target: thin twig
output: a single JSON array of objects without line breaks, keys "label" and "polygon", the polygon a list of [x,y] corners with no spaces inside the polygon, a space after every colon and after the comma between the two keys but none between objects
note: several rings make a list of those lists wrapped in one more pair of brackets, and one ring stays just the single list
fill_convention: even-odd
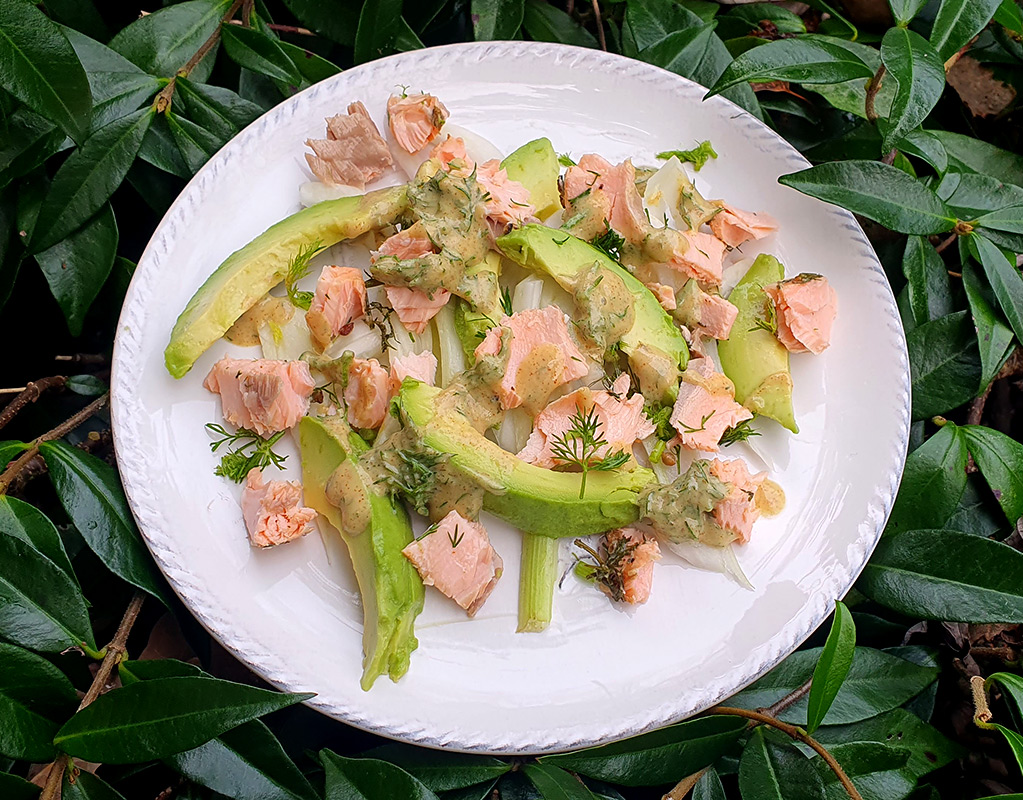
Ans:
[{"label": "thin twig", "polygon": [[981,395],[973,400],[970,405],[967,417],[967,425],[979,425],[984,412],[985,406],[991,392],[994,382],[993,380]]},{"label": "thin twig", "polygon": [[[79,704],[78,712],[93,702],[104,691],[112,673],[126,652],[126,642],[140,611],[145,595],[137,590],[130,602],[112,639],[105,649],[105,654],[89,688]],[[61,756],[53,762],[45,786],[38,800],[53,800],[59,796],[59,791],[63,775],[67,766],[68,758]]]},{"label": "thin twig", "polygon": [[953,232],[939,243],[935,248],[936,253],[941,253],[957,240],[959,234]]},{"label": "thin twig", "polygon": [[994,647],[975,646],[970,648],[970,654],[976,657],[998,659],[1007,662],[1013,662],[1018,660],[1017,651],[1013,648],[1008,646]]},{"label": "thin twig", "polygon": [[51,430],[34,440],[29,449],[23,452],[19,457],[9,464],[0,476],[0,496],[6,494],[9,487],[13,480],[20,472],[38,453],[40,444],[49,441],[60,438],[73,430],[105,406],[109,399],[109,394],[105,393],[90,404]]},{"label": "thin twig", "polygon": [[777,717],[800,699],[809,693],[813,679],[808,679],[805,683],[785,696],[769,707],[762,710],[767,714],[773,717]]},{"label": "thin twig", "polygon": [[881,64],[877,71],[868,82],[866,88],[865,113],[868,121],[875,122],[878,118],[875,108],[875,102],[877,94],[880,89],[883,78],[886,73],[886,68],[884,64]]},{"label": "thin twig", "polygon": [[983,677],[979,675],[975,675],[970,678],[970,685],[974,708],[973,722],[976,726],[982,728],[991,728],[990,722],[993,716],[988,704],[985,688],[985,681]]},{"label": "thin twig", "polygon": [[812,748],[829,766],[849,796],[853,800],[864,800],[846,773],[830,753],[818,742],[799,727],[782,722],[767,714],[761,712],[723,706],[718,706],[711,709],[711,713],[743,717],[754,722],[767,725]]},{"label": "thin twig", "polygon": [[54,361],[86,366],[108,365],[109,359],[107,355],[100,353],[98,354],[85,354],[63,355],[58,355],[54,357]]},{"label": "thin twig", "polygon": [[705,768],[680,780],[667,794],[663,795],[662,800],[683,800],[699,781],[709,768]]},{"label": "thin twig", "polygon": [[599,0],[591,0],[598,35],[598,39],[602,50],[607,51],[607,45],[603,26],[602,17]]},{"label": "thin twig", "polygon": [[283,33],[289,33],[308,36],[316,36],[317,34],[311,30],[303,27],[280,24],[269,24],[268,27],[272,30]]},{"label": "thin twig", "polygon": [[34,403],[47,389],[63,387],[67,380],[66,376],[52,376],[28,383],[24,388],[0,413],[0,429],[7,425],[19,411],[30,403]]}]

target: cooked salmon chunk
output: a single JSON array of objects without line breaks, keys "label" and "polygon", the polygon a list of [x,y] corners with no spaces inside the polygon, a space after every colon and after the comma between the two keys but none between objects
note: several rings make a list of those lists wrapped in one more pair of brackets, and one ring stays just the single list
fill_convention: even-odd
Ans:
[{"label": "cooked salmon chunk", "polygon": [[427,94],[412,94],[401,96],[394,95],[388,99],[387,106],[388,123],[392,134],[399,147],[411,155],[418,152],[436,137],[449,115],[444,105],[434,96]]},{"label": "cooked salmon chunk", "polygon": [[635,442],[654,433],[654,427],[644,413],[644,397],[638,393],[627,399],[631,378],[625,373],[618,377],[609,391],[593,391],[585,387],[562,397],[548,405],[536,418],[533,429],[525,446],[518,454],[519,458],[541,467],[550,468],[562,463],[552,452],[553,442],[573,427],[572,416],[579,414],[584,416],[592,412],[597,421],[597,439],[603,438],[607,442],[594,452],[594,461],[620,450],[630,454]]},{"label": "cooked salmon chunk", "polygon": [[696,280],[690,279],[679,293],[677,298],[677,307],[672,316],[691,330],[697,330],[716,339],[727,339],[738,314],[738,310],[735,305],[719,295],[704,291]]},{"label": "cooked salmon chunk", "polygon": [[260,468],[254,468],[248,473],[241,497],[242,512],[251,544],[259,548],[277,545],[302,537],[313,529],[312,523],[317,515],[316,511],[302,505],[302,487],[298,482],[276,481],[264,482]]},{"label": "cooked salmon chunk", "polygon": [[662,307],[667,311],[674,311],[677,307],[677,303],[675,291],[671,286],[654,282],[646,284],[648,289],[653,293]]},{"label": "cooked salmon chunk", "polygon": [[252,430],[262,436],[293,427],[308,410],[311,395],[315,387],[307,363],[299,361],[281,361],[261,359],[238,359],[224,357],[214,365],[204,381],[205,388],[220,395],[224,420],[235,426]]},{"label": "cooked salmon chunk", "polygon": [[740,459],[725,461],[714,459],[710,463],[710,470],[713,475],[731,486],[725,498],[717,502],[713,512],[714,519],[723,528],[735,534],[739,543],[749,542],[752,526],[761,514],[755,501],[755,496],[768,473],[762,472],[751,475],[745,462]]},{"label": "cooked salmon chunk", "polygon": [[588,154],[581,157],[577,165],[570,166],[564,175],[563,198],[566,208],[571,210],[573,204],[585,198],[587,204],[599,208],[610,227],[630,242],[636,244],[642,243],[649,227],[643,208],[642,199],[636,186],[635,169],[630,159],[615,166],[598,155]]},{"label": "cooked salmon chunk", "polygon": [[829,347],[832,328],[837,314],[837,295],[826,279],[819,275],[804,273],[792,279],[763,287],[765,291],[774,303],[777,322],[777,335],[782,344],[791,352],[809,352],[819,354]]},{"label": "cooked salmon chunk", "polygon": [[722,279],[725,246],[712,235],[700,232],[685,231],[676,233],[674,246],[667,261],[669,265],[688,276],[706,284],[719,285]]},{"label": "cooked salmon chunk", "polygon": [[559,386],[587,375],[588,369],[586,359],[570,337],[563,312],[556,307],[550,306],[543,309],[527,309],[501,319],[500,324],[490,329],[475,351],[476,357],[500,355],[504,348],[508,348],[505,373],[497,389],[503,408],[510,409],[525,405],[530,410],[538,410],[543,407],[551,392]]},{"label": "cooked salmon chunk", "polygon": [[503,572],[503,561],[491,545],[485,527],[480,523],[467,520],[456,511],[451,511],[437,524],[435,529],[406,546],[402,552],[418,571],[425,585],[434,586],[464,609],[470,617],[475,615],[492,591]]},{"label": "cooked salmon chunk", "polygon": [[326,348],[335,337],[349,333],[355,320],[364,315],[366,306],[366,288],[364,276],[360,269],[329,265],[324,267],[318,279],[314,295],[305,317],[313,341],[320,351]]},{"label": "cooked salmon chunk", "polygon": [[392,355],[390,361],[390,384],[392,393],[396,393],[406,378],[411,378],[434,386],[438,364],[436,356],[432,352],[426,351],[419,354],[409,354],[404,356]]},{"label": "cooked salmon chunk", "polygon": [[356,428],[373,429],[379,427],[386,417],[390,400],[390,377],[388,371],[383,368],[376,359],[365,359],[355,358],[350,365],[348,375],[348,383],[344,390],[344,398],[347,409],[347,417],[349,424]]},{"label": "cooked salmon chunk", "polygon": [[690,359],[679,388],[679,393],[669,420],[678,432],[682,445],[687,448],[713,452],[719,449],[719,440],[726,430],[744,420],[752,418],[752,413],[735,401],[733,384],[726,376],[716,371],[709,358]]},{"label": "cooked salmon chunk", "polygon": [[[612,565],[616,572],[614,594],[620,593],[619,597],[611,597],[632,604],[643,604],[649,599],[652,583],[654,562],[661,559],[659,545],[655,539],[634,528],[623,528],[606,533],[602,539],[602,548],[605,558],[612,558],[616,562]],[[601,588],[609,595],[613,594],[602,583]]]},{"label": "cooked salmon chunk", "polygon": [[520,182],[510,179],[505,169],[500,167],[500,162],[495,159],[483,163],[477,166],[476,175],[477,180],[485,190],[485,206],[488,219],[502,227],[511,224],[521,224],[532,218],[536,210],[530,202],[530,193]]},{"label": "cooked salmon chunk", "polygon": [[417,222],[411,226],[396,233],[383,241],[378,249],[371,256],[373,261],[388,256],[403,260],[418,258],[436,251],[421,223]]},{"label": "cooked salmon chunk", "polygon": [[428,326],[430,321],[449,300],[450,292],[444,289],[439,289],[433,292],[432,296],[420,290],[401,287],[386,286],[385,291],[388,301],[404,327],[413,334],[422,334]]},{"label": "cooked salmon chunk", "polygon": [[722,202],[720,211],[712,217],[709,223],[713,235],[729,248],[734,248],[748,241],[761,239],[777,231],[778,227],[777,222],[767,214],[744,211]]},{"label": "cooked salmon chunk", "polygon": [[328,185],[348,185],[362,190],[367,183],[377,179],[394,163],[384,140],[361,101],[348,105],[347,114],[327,118],[327,138],[318,140],[310,139],[305,144],[313,150],[313,154],[306,154],[307,163],[314,174],[319,180]]}]

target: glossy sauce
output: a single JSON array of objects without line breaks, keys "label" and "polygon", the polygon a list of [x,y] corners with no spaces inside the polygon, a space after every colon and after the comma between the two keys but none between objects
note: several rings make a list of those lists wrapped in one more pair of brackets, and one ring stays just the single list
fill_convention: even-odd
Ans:
[{"label": "glossy sauce", "polygon": [[244,347],[256,346],[260,344],[258,333],[260,325],[264,323],[272,323],[281,326],[288,322],[294,314],[294,306],[285,298],[281,298],[270,295],[265,295],[252,307],[244,313],[238,319],[225,334],[225,338],[233,344]]}]

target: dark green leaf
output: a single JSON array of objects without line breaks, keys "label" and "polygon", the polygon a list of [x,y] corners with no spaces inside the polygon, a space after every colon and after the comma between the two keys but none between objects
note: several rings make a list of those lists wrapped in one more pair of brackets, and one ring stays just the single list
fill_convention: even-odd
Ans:
[{"label": "dark green leaf", "polygon": [[714,767],[710,767],[704,773],[697,782],[693,789],[691,800],[727,800],[726,794],[720,778]]},{"label": "dark green leaf", "polygon": [[329,750],[321,750],[319,756],[325,772],[325,800],[391,800],[397,798],[412,800],[437,800],[436,795],[416,779],[393,764],[375,759],[347,758],[337,755]]},{"label": "dark green leaf", "polygon": [[72,778],[72,774],[70,770],[64,773],[61,795],[61,800],[124,800],[123,796],[107,783],[97,776],[84,770],[80,771]]},{"label": "dark green leaf", "polygon": [[695,26],[670,34],[659,42],[639,52],[638,58],[691,79],[702,63],[716,24],[712,22],[703,25]]},{"label": "dark green leaf", "polygon": [[[857,742],[835,746],[830,751],[859,791],[865,800],[897,800],[907,795],[917,784],[904,770],[911,752],[905,748],[872,742]],[[844,800],[848,795],[831,769],[818,757],[813,762],[824,782],[828,800]]]},{"label": "dark green leaf", "polygon": [[928,0],[889,0],[889,4],[892,12],[893,17],[898,24],[904,26],[913,20],[924,6],[927,4]]},{"label": "dark green leaf", "polygon": [[403,744],[394,743],[378,747],[361,755],[365,757],[386,761],[397,765],[415,777],[432,791],[439,792],[462,788],[498,777],[512,768],[508,763],[492,757],[424,749]]},{"label": "dark green leaf", "polygon": [[824,37],[783,39],[745,52],[727,67],[707,95],[717,94],[734,85],[742,83],[781,80],[807,84],[837,83],[856,78],[870,77],[874,72],[847,49],[833,43]]},{"label": "dark green leaf", "polygon": [[[27,443],[11,440],[0,441],[0,468],[5,467],[15,458],[30,447]],[[6,532],[5,528],[0,525],[0,532]]]},{"label": "dark green leaf", "polygon": [[[73,581],[78,582],[59,534],[55,526],[42,512],[26,502],[3,494],[0,498],[0,533],[16,537],[29,544],[63,570]],[[21,443],[15,443],[21,446],[15,452],[29,448]],[[0,455],[0,465],[5,461]],[[5,449],[0,445],[0,452]]]},{"label": "dark green leaf", "polygon": [[965,490],[967,478],[966,470],[968,455],[965,440],[955,423],[950,422],[908,456],[899,492],[885,531],[890,535],[903,531],[943,527],[956,509]]},{"label": "dark green leaf", "polygon": [[78,702],[78,696],[73,686],[60,670],[41,657],[14,645],[0,643],[0,705],[0,754],[20,760],[43,762],[53,759],[55,755],[52,739],[60,725],[59,719],[73,714]]},{"label": "dark green leaf", "polygon": [[1012,750],[1017,762],[1018,767],[1023,771],[1023,736],[997,723],[993,723],[993,727],[1001,732]]},{"label": "dark green leaf", "polygon": [[495,779],[490,781],[461,789],[443,793],[440,800],[493,800],[495,787],[497,786],[499,780]]},{"label": "dark green leaf", "polygon": [[973,137],[945,131],[931,131],[941,141],[949,156],[951,163],[966,171],[977,172],[1017,186],[1023,186],[1023,157],[1005,150]]},{"label": "dark green leaf", "polygon": [[64,239],[100,210],[123,180],[141,145],[144,136],[153,118],[154,112],[146,108],[112,122],[90,135],[83,145],[66,160],[56,174],[40,210],[30,244],[30,251],[36,253],[51,247]]},{"label": "dark green leaf", "polygon": [[311,84],[318,82],[341,72],[340,68],[331,62],[307,49],[281,41],[279,45],[289,57],[296,68],[303,78]]},{"label": "dark green leaf", "polygon": [[110,388],[100,379],[93,375],[84,374],[69,377],[65,385],[67,389],[77,394],[85,396],[99,396]]},{"label": "dark green leaf", "polygon": [[421,49],[426,46],[407,22],[404,17],[399,17],[398,24],[398,29],[394,41],[394,49],[399,52],[408,52],[414,50]]},{"label": "dark green leaf", "polygon": [[732,6],[728,12],[719,17],[720,29],[721,33],[726,39],[741,36],[759,28],[761,22],[768,21],[779,33],[799,34],[806,33],[806,27],[801,17],[781,7],[763,2],[757,2],[748,4]]},{"label": "dark green leaf", "polygon": [[986,427],[969,425],[962,428],[969,449],[981,473],[987,482],[1009,521],[1013,526],[1023,515],[1023,444],[1000,432]]},{"label": "dark green leaf", "polygon": [[[948,167],[948,156],[940,140],[928,131],[918,129],[906,133],[895,145],[902,151],[909,155],[915,156],[925,161],[940,175],[945,173]],[[943,196],[938,191],[939,197]],[[947,200],[946,196],[941,198]]]},{"label": "dark green leaf", "polygon": [[38,651],[59,652],[86,643],[92,650],[96,649],[85,601],[78,586],[61,568],[19,538],[0,533],[0,634],[10,641]]},{"label": "dark green leaf", "polygon": [[118,672],[123,685],[127,686],[142,681],[163,678],[201,676],[211,677],[202,671],[199,667],[189,663],[171,659],[160,659],[158,660],[133,660],[123,661],[118,664]]},{"label": "dark green leaf", "polygon": [[930,41],[942,60],[946,61],[964,46],[988,24],[1001,0],[973,0],[966,2],[959,0],[942,0],[930,36]]},{"label": "dark green leaf", "polygon": [[909,236],[907,241],[902,264],[903,272],[908,282],[910,306],[916,325],[921,325],[952,313],[953,309],[952,293],[947,270],[941,258],[926,238],[917,236]]},{"label": "dark green leaf", "polygon": [[363,4],[359,19],[354,46],[354,57],[357,64],[372,60],[388,54],[391,50],[398,30],[402,4],[400,0],[366,0]]},{"label": "dark green leaf", "polygon": [[31,171],[60,150],[64,143],[68,142],[65,134],[52,123],[26,107],[20,107],[7,118],[5,134],[0,140],[0,188]]},{"label": "dark green leaf", "polygon": [[597,40],[589,32],[563,11],[541,0],[525,0],[523,26],[531,38],[537,41],[560,43],[586,47],[598,47]]},{"label": "dark green leaf", "polygon": [[192,749],[229,730],[258,717],[309,698],[312,694],[283,694],[207,677],[173,677],[138,682],[101,696],[66,723],[54,738],[54,744],[66,753],[88,760],[109,763],[134,763],[168,756]]},{"label": "dark green leaf", "polygon": [[826,745],[830,745],[869,741],[909,749],[910,756],[904,768],[911,777],[917,778],[942,767],[963,755],[963,748],[951,741],[936,729],[905,709],[898,708],[876,717],[853,724],[837,726],[825,726],[817,731],[814,738]]},{"label": "dark green leaf", "polygon": [[223,144],[216,136],[202,127],[182,117],[168,114],[167,119],[167,124],[180,155],[190,173],[196,173]]},{"label": "dark green leaf", "polygon": [[708,21],[700,19],[671,0],[630,0],[626,8],[626,24],[638,51],[642,50],[655,44],[671,34]]},{"label": "dark green leaf", "polygon": [[330,39],[343,45],[352,46],[355,40],[355,34],[359,19],[360,3],[327,3],[322,0],[284,0],[284,4],[305,26]]},{"label": "dark green leaf", "polygon": [[[117,33],[108,46],[145,71],[158,77],[171,77],[186,64],[202,45],[217,29],[223,16],[231,4],[231,0],[191,0],[159,9],[138,19]],[[211,72],[216,52],[214,47],[190,74],[192,81],[205,81]]]},{"label": "dark green leaf", "polygon": [[159,114],[151,125],[144,138],[138,154],[139,159],[165,172],[178,177],[187,179],[191,177],[193,173],[183,159],[168,122],[168,114]]},{"label": "dark green leaf", "polygon": [[[948,204],[950,198],[958,189],[963,177],[963,173],[950,171],[942,175],[940,180],[934,188],[937,195]],[[919,131],[928,135],[934,135],[929,131]]]},{"label": "dark green leaf", "polygon": [[693,773],[712,763],[736,741],[745,729],[745,722],[737,717],[711,716],[692,720],[611,744],[570,753],[542,757],[541,762],[558,766],[591,777],[626,786],[652,786],[673,782]]},{"label": "dark green leaf", "polygon": [[822,722],[839,692],[852,664],[855,651],[856,637],[855,624],[847,607],[838,600],[832,626],[818,662],[814,669],[807,707],[807,732],[812,734]]},{"label": "dark green leaf", "polygon": [[979,473],[968,474],[966,490],[956,511],[945,526],[947,529],[963,531],[974,535],[989,537],[1004,529],[1005,525],[1004,515]]},{"label": "dark green leaf", "polygon": [[7,800],[36,800],[41,790],[39,787],[21,778],[14,775],[0,772],[0,795]]},{"label": "dark green leaf", "polygon": [[42,443],[40,449],[48,467],[50,477],[63,507],[90,547],[111,571],[129,583],[147,592],[167,605],[166,594],[146,548],[136,529],[115,469],[100,459],[61,441]]},{"label": "dark green leaf", "polygon": [[1011,699],[1014,710],[1018,717],[1023,715],[1023,677],[1012,673],[1002,672],[992,674],[988,677],[985,683],[985,687],[989,689],[992,684],[998,684],[1005,695]]},{"label": "dark green leaf", "polygon": [[758,727],[754,731],[743,750],[739,767],[739,787],[743,800],[824,800],[823,782],[809,759],[789,743],[781,744],[768,738],[763,727]]},{"label": "dark green leaf", "polygon": [[95,0],[46,0],[45,7],[50,16],[55,20],[66,25],[72,26],[75,31],[104,41],[110,38],[110,33],[107,26],[95,5]]},{"label": "dark green leaf", "polygon": [[807,5],[816,10],[822,12],[822,18],[818,28],[818,33],[854,41],[859,38],[859,32],[855,25],[843,15],[836,4],[825,2],[821,0],[808,0]]},{"label": "dark green leaf", "polygon": [[1015,205],[990,212],[978,218],[976,224],[981,234],[993,240],[997,243],[1010,248],[1014,251],[1023,251],[1023,205]]},{"label": "dark green leaf", "polygon": [[297,86],[302,81],[292,61],[280,47],[275,39],[254,29],[231,25],[222,26],[221,36],[226,54],[239,65],[262,75]]},{"label": "dark green leaf", "polygon": [[[937,676],[938,670],[918,665],[897,656],[871,648],[857,647],[850,670],[824,721],[824,725],[843,724],[863,720],[898,707],[928,686]],[[769,706],[804,684],[812,675],[814,667],[822,651],[820,647],[795,652],[772,671],[729,700],[730,705],[751,709]],[[806,724],[807,700],[801,699],[780,714],[782,720],[796,724]]]},{"label": "dark green leaf", "polygon": [[879,162],[854,160],[826,163],[780,177],[779,182],[809,195],[843,207],[901,233],[927,235],[951,230],[957,221],[950,211],[931,189],[897,169]]},{"label": "dark green leaf", "polygon": [[983,236],[970,237],[970,245],[974,249],[1005,317],[1019,341],[1023,341],[1023,280],[1017,267],[1006,258],[1002,251]]},{"label": "dark green leaf", "polygon": [[74,140],[81,141],[87,131],[92,108],[92,100],[88,79],[80,61],[58,25],[30,3],[9,1],[0,4],[0,86],[32,109],[56,124]]},{"label": "dark green leaf", "polygon": [[182,78],[177,81],[176,98],[177,106],[182,109],[189,119],[214,135],[224,143],[263,113],[261,108],[227,89],[203,84],[194,84],[186,79]]},{"label": "dark green leaf", "polygon": [[81,335],[86,314],[99,293],[112,268],[119,239],[118,228],[111,205],[107,202],[94,217],[64,240],[36,254],[35,258],[53,295],[64,314],[69,330],[73,336]]},{"label": "dark green leaf", "polygon": [[274,797],[283,800],[316,800],[317,795],[305,777],[285,752],[269,728],[259,720],[251,720],[194,749],[170,756],[166,760],[171,767],[192,781],[236,800],[267,800]]},{"label": "dark green leaf", "polygon": [[966,311],[951,314],[920,326],[909,333],[907,339],[912,377],[912,419],[925,419],[957,407],[975,396],[979,388],[981,376],[981,368],[975,332]]},{"label": "dark green leaf", "polygon": [[1023,622],[1023,554],[997,541],[950,530],[908,531],[892,538],[883,538],[858,581],[857,588],[872,599],[898,612],[914,618],[982,623]]},{"label": "dark green leaf", "polygon": [[471,9],[475,39],[478,41],[512,39],[523,23],[525,5],[524,0],[472,0]]},{"label": "dark green leaf", "polygon": [[1012,184],[1002,182],[989,176],[971,172],[961,174],[960,179],[954,190],[948,198],[948,205],[963,219],[974,219],[987,213],[1007,206],[1023,204],[1023,188]]},{"label": "dark green leaf", "polygon": [[559,767],[541,763],[524,765],[523,771],[540,793],[544,800],[594,800],[594,796],[580,780]]},{"label": "dark green leaf", "polygon": [[880,50],[882,62],[887,68],[889,78],[894,78],[898,85],[884,128],[884,150],[893,149],[901,138],[921,124],[935,106],[945,87],[945,74],[942,60],[925,39],[918,34],[905,28],[896,27],[888,30],[883,39]]}]

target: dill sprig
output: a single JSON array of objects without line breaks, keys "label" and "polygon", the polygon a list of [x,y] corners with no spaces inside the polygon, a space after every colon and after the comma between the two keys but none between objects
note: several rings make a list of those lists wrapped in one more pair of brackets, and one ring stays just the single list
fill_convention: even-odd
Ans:
[{"label": "dill sprig", "polygon": [[501,287],[500,297],[501,295],[501,305],[503,313],[507,316],[512,316],[513,312],[513,309],[511,293],[509,287]]},{"label": "dill sprig", "polygon": [[719,441],[720,446],[727,446],[741,441],[745,441],[752,437],[762,435],[751,427],[752,420],[744,420],[738,424],[725,430]]},{"label": "dill sprig", "polygon": [[290,261],[287,268],[284,281],[287,295],[293,305],[305,310],[309,310],[313,297],[312,292],[298,290],[295,285],[310,273],[311,269],[310,261],[323,249],[321,241],[317,240],[313,243],[302,248]]},{"label": "dill sprig", "polygon": [[449,532],[448,537],[453,549],[458,547],[464,537],[464,532],[460,532],[457,522],[453,531],[454,532]]},{"label": "dill sprig", "polygon": [[621,449],[599,459],[595,458],[600,449],[609,445],[602,432],[599,432],[600,422],[596,414],[596,407],[592,406],[585,414],[579,409],[570,418],[571,427],[563,434],[553,438],[551,446],[552,456],[565,463],[559,466],[575,466],[581,469],[582,475],[579,498],[584,498],[587,475],[588,471],[610,471],[624,466],[629,460],[630,456]]},{"label": "dill sprig", "polygon": [[558,162],[561,166],[566,167],[576,166],[576,162],[572,159],[569,153],[558,154]]},{"label": "dill sprig", "polygon": [[392,342],[396,339],[392,317],[394,310],[376,301],[367,303],[365,321],[370,328],[377,330],[381,338],[381,348],[385,351],[393,347]]},{"label": "dill sprig", "polygon": [[609,223],[605,220],[605,232],[591,240],[590,244],[603,252],[615,261],[620,261],[621,255],[621,249],[625,243],[625,239],[610,227]]},{"label": "dill sprig", "polygon": [[705,140],[692,149],[688,150],[671,150],[658,153],[656,157],[659,159],[666,160],[674,156],[684,163],[692,163],[697,172],[705,165],[708,160],[712,158],[716,159],[717,155],[710,142]]},{"label": "dill sprig", "polygon": [[777,335],[778,329],[778,323],[775,305],[765,293],[765,299],[762,312],[755,315],[753,327],[749,329],[750,332],[760,329],[764,330],[774,335]]},{"label": "dill sprig", "polygon": [[678,421],[684,433],[696,433],[706,431],[706,425],[710,418],[714,416],[717,410],[713,410],[701,418],[701,424],[699,428],[686,425],[684,422]]},{"label": "dill sprig", "polygon": [[675,430],[671,424],[670,419],[673,410],[673,406],[669,405],[661,405],[653,403],[647,403],[644,407],[644,412],[651,423],[655,425],[655,434],[659,440],[666,442],[675,437]]},{"label": "dill sprig", "polygon": [[599,585],[613,601],[620,602],[625,601],[625,588],[624,581],[625,571],[631,561],[633,553],[640,543],[625,536],[616,536],[609,547],[606,536],[600,553],[579,538],[574,541],[575,545],[584,550],[594,561],[589,561],[584,558],[579,558],[579,564],[584,568],[576,572],[582,577]]},{"label": "dill sprig", "polygon": [[208,423],[205,428],[221,438],[209,444],[214,454],[224,445],[234,448],[222,456],[220,464],[214,470],[215,475],[225,477],[237,483],[244,481],[249,471],[254,468],[262,469],[271,465],[283,470],[283,464],[287,457],[274,452],[272,448],[284,435],[287,431],[281,431],[268,438],[264,438],[252,430],[240,427],[234,434],[218,424]]},{"label": "dill sprig", "polygon": [[436,487],[437,467],[444,458],[443,454],[430,450],[414,450],[403,449],[395,451],[399,462],[395,463],[384,459],[383,465],[388,474],[386,480],[391,487],[402,494],[419,514],[429,516],[428,502]]}]

